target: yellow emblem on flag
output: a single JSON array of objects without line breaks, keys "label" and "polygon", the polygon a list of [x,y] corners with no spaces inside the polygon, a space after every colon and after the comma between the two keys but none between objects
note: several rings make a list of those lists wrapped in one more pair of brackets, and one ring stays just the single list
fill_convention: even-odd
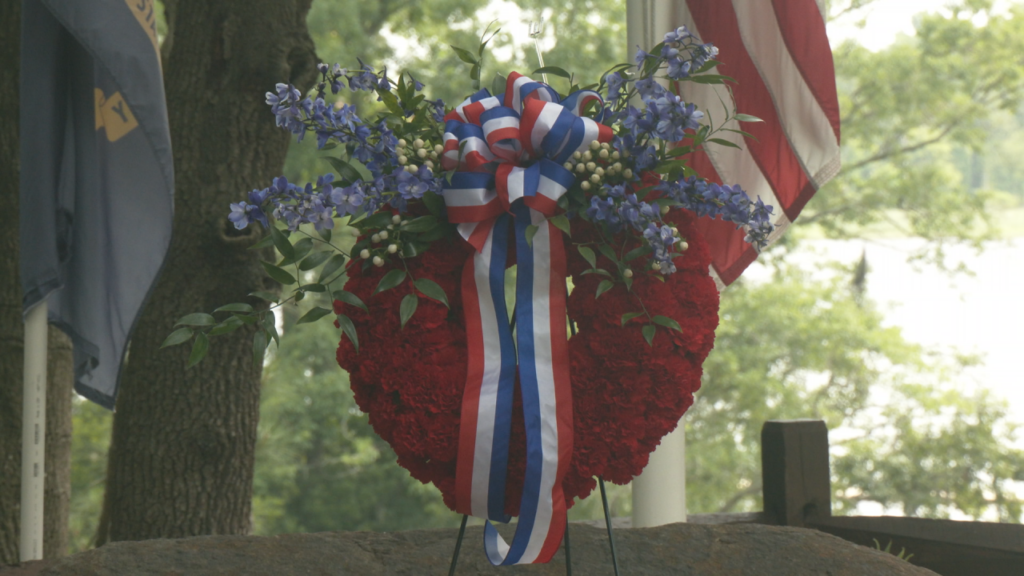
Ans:
[{"label": "yellow emblem on flag", "polygon": [[124,99],[119,92],[115,92],[109,98],[105,97],[101,89],[95,87],[95,129],[104,128],[108,141],[115,142],[138,126],[138,122],[128,107]]},{"label": "yellow emblem on flag", "polygon": [[158,58],[160,54],[159,45],[157,37],[157,21],[155,11],[155,0],[124,0],[150,39],[153,45]]}]

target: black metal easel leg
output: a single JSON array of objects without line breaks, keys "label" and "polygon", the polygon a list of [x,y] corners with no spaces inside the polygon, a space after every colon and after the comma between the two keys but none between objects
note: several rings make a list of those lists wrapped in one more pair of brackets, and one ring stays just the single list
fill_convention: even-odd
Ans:
[{"label": "black metal easel leg", "polygon": [[571,559],[571,554],[569,534],[569,524],[567,518],[564,534],[564,543],[566,563],[566,576],[572,576]]},{"label": "black metal easel leg", "polygon": [[620,575],[619,565],[617,559],[617,552],[614,538],[612,530],[612,520],[610,514],[607,496],[605,486],[603,479],[598,478],[605,518],[607,531],[611,552],[613,562],[614,572],[616,576]]},{"label": "black metal easel leg", "polygon": [[464,536],[468,518],[468,515],[463,515],[459,532],[455,548],[451,562],[448,576],[454,576],[461,547]]}]

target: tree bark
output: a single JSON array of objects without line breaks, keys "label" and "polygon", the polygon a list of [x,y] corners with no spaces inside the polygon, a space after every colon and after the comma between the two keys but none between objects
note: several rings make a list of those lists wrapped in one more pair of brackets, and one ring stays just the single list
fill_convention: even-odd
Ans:
[{"label": "tree bark", "polygon": [[228,206],[254,187],[265,187],[282,169],[290,136],[276,127],[263,97],[278,82],[290,82],[305,90],[316,79],[316,55],[304,22],[312,0],[177,0],[169,13],[174,38],[167,41],[163,65],[176,174],[174,235],[165,268],[134,334],[118,397],[109,457],[106,493],[97,542],[219,534],[243,534],[249,532],[253,472],[261,367],[252,366],[252,330],[244,329],[214,339],[207,359],[187,371],[188,346],[158,349],[178,318],[190,312],[207,311],[231,302],[249,301],[248,292],[272,287],[251,247],[260,234],[252,230],[236,231],[226,218]]},{"label": "tree bark", "polygon": [[[19,561],[23,360],[22,296],[18,263],[19,247],[18,207],[19,201],[19,111],[20,1],[0,2],[0,214],[4,214],[6,224],[0,228],[0,564],[14,564]],[[44,497],[44,557],[53,558],[66,554],[68,543],[68,519],[70,492],[71,407],[73,368],[70,340],[56,328],[49,329]]]}]

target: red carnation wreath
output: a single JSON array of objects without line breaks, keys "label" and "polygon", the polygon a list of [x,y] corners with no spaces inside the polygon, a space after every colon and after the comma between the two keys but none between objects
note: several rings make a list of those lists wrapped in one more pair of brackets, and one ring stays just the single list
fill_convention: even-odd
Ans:
[{"label": "red carnation wreath", "polygon": [[[695,228],[693,213],[675,209],[664,219],[677,227],[690,248],[674,261],[679,271],[660,280],[652,274],[637,274],[630,294],[621,283],[595,299],[599,275],[582,273],[591,267],[575,249],[568,248],[568,271],[575,287],[568,300],[568,313],[579,329],[569,341],[574,422],[574,446],[571,467],[562,483],[568,507],[596,488],[595,476],[622,485],[640,473],[663,436],[673,430],[693,401],[693,394],[700,386],[703,362],[712,347],[718,320],[719,294],[709,273],[710,255],[706,242]],[[368,414],[371,426],[397,453],[398,461],[415,479],[438,486],[448,507],[455,509],[455,480],[461,406],[467,368],[467,350],[460,285],[461,272],[473,249],[460,239],[436,242],[429,251],[405,262],[412,277],[433,279],[447,293],[451,307],[423,298],[415,315],[402,329],[398,312],[402,298],[412,290],[411,282],[377,294],[372,294],[389,267],[352,268],[346,289],[365,301],[368,311],[336,300],[333,311],[349,316],[358,331],[360,349],[342,337],[337,353],[338,363],[348,372],[357,405]],[[525,435],[518,393],[514,410],[506,493],[506,513],[518,514],[525,469]],[[649,312],[677,319],[683,331],[659,330],[651,346],[641,336],[642,318],[621,324],[622,314],[641,310],[638,295]],[[574,222],[572,242],[588,242],[597,236],[592,224]]]}]

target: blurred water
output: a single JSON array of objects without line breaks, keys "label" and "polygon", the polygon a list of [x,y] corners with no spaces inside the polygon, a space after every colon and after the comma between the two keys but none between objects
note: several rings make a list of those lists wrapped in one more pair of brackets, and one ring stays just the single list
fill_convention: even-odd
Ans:
[{"label": "blurred water", "polygon": [[[954,348],[960,352],[981,355],[981,364],[967,370],[963,376],[988,388],[1009,401],[1013,420],[1024,423],[1024,379],[1021,375],[1020,362],[1024,340],[1021,335],[1024,324],[1024,238],[1012,239],[988,243],[980,254],[967,247],[953,247],[948,250],[948,263],[964,262],[974,275],[945,273],[935,266],[907,263],[907,257],[922,246],[921,241],[913,239],[893,239],[881,241],[850,240],[846,241],[820,240],[803,242],[799,251],[792,255],[792,261],[811,271],[829,260],[855,264],[865,252],[868,261],[867,294],[881,307],[887,324],[901,327],[906,339],[934,348]],[[764,266],[756,264],[744,275],[752,280],[766,280],[769,273]]]}]

